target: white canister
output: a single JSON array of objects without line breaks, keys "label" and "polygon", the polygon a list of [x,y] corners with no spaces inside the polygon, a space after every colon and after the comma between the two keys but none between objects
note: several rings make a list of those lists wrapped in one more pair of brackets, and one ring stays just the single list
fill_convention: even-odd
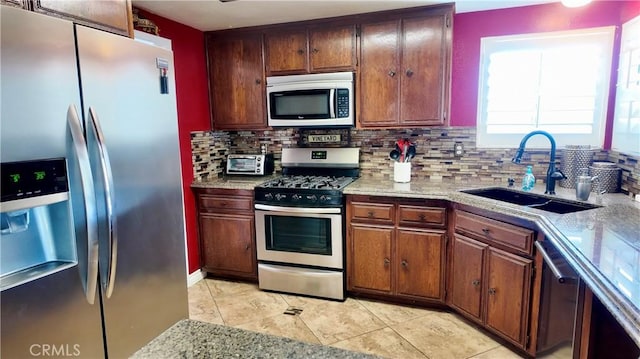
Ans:
[{"label": "white canister", "polygon": [[396,182],[405,183],[410,182],[411,176],[411,162],[394,162],[394,181]]}]

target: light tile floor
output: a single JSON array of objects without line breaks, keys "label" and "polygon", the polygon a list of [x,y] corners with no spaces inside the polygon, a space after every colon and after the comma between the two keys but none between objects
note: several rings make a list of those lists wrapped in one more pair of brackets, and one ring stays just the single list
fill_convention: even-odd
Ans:
[{"label": "light tile floor", "polygon": [[[333,301],[262,291],[252,284],[206,278],[189,288],[189,307],[191,319],[285,337],[311,343],[327,345],[389,358],[426,358],[433,359],[448,358],[501,359],[522,358],[452,313],[391,304],[369,300],[348,298],[345,302]],[[302,312],[296,315],[284,314],[285,310],[290,306],[301,308]]]}]

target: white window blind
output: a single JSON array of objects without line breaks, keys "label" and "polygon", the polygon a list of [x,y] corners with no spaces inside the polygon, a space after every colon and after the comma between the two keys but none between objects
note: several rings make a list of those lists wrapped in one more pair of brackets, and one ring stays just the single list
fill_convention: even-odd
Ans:
[{"label": "white window blind", "polygon": [[[601,147],[603,143],[609,88],[613,43],[615,27],[606,27],[558,32],[481,38],[481,51],[477,130],[477,147],[516,147],[524,134],[536,130],[544,130],[551,133],[559,146],[570,145],[589,145]],[[545,138],[534,138],[528,143],[528,147],[549,147]]]},{"label": "white window blind", "polygon": [[620,55],[619,60],[617,89],[613,133],[612,148],[615,150],[636,155],[640,155],[640,15],[623,25],[622,31]]}]

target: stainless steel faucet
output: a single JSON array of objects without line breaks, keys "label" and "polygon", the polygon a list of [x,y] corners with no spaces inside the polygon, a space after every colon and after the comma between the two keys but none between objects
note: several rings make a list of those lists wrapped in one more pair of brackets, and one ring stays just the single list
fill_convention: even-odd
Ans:
[{"label": "stainless steel faucet", "polygon": [[525,150],[525,146],[530,137],[537,135],[542,135],[548,138],[551,144],[550,157],[546,178],[546,185],[545,194],[555,195],[555,180],[566,179],[566,176],[559,170],[555,170],[555,158],[556,144],[552,135],[545,131],[537,130],[531,132],[524,136],[515,155],[512,160],[513,163],[520,164],[522,156]]}]

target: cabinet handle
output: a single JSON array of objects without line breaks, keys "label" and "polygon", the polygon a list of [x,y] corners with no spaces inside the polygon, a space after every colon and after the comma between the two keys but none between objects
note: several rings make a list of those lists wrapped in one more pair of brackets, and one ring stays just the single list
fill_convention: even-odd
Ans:
[{"label": "cabinet handle", "polygon": [[420,221],[423,222],[425,221],[426,217],[424,214],[420,214],[419,217]]},{"label": "cabinet handle", "polygon": [[374,217],[374,213],[373,211],[369,211],[368,213],[367,211],[367,216],[368,218],[372,218]]},{"label": "cabinet handle", "polygon": [[411,77],[412,76],[414,72],[410,69],[407,69],[406,72],[407,77]]},{"label": "cabinet handle", "polygon": [[255,84],[259,85],[260,83],[261,85],[261,80],[260,79],[256,79],[255,82]]},{"label": "cabinet handle", "polygon": [[392,70],[391,69],[388,73],[388,74],[390,77],[394,77],[396,74],[396,72]]},{"label": "cabinet handle", "polygon": [[476,279],[472,281],[472,285],[477,287],[478,286],[480,285],[480,280]]},{"label": "cabinet handle", "polygon": [[496,292],[496,288],[489,288],[488,292],[490,296],[491,295],[495,295]]},{"label": "cabinet handle", "polygon": [[249,250],[250,246],[248,243],[245,248],[245,250]]},{"label": "cabinet handle", "polygon": [[316,48],[313,48],[312,51],[314,54],[319,52],[320,51]]},{"label": "cabinet handle", "polygon": [[408,262],[406,260],[402,260],[401,265],[406,268],[408,267]]},{"label": "cabinet handle", "polygon": [[488,235],[490,231],[490,229],[488,228],[482,228],[482,232],[486,235]]},{"label": "cabinet handle", "polygon": [[305,51],[303,49],[299,49],[298,48],[297,53],[300,55],[304,54]]},{"label": "cabinet handle", "polygon": [[384,258],[384,265],[385,267],[389,266],[390,262],[391,261],[387,258]]}]

